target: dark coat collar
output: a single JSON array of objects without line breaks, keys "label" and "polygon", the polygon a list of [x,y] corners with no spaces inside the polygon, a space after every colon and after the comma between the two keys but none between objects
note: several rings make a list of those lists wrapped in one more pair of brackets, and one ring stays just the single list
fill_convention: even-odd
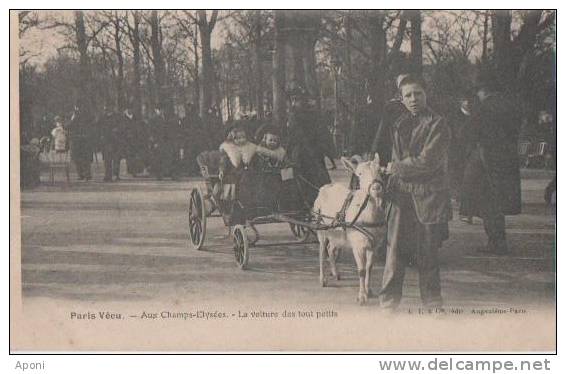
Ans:
[{"label": "dark coat collar", "polygon": [[[437,116],[435,112],[429,107],[427,107],[420,113],[416,116],[418,121],[417,127],[423,124],[431,122],[435,116]],[[401,124],[406,120],[414,116],[410,112],[406,112],[402,114],[394,121],[393,126],[397,130]]]}]

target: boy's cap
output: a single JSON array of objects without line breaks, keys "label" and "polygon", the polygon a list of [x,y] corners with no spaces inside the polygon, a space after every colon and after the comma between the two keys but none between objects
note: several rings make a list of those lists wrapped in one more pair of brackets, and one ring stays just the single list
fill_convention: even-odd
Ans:
[{"label": "boy's cap", "polygon": [[264,124],[258,128],[255,134],[255,139],[260,142],[267,133],[275,135],[279,137],[281,137],[281,132],[279,128],[270,124]]},{"label": "boy's cap", "polygon": [[235,121],[226,127],[225,134],[226,138],[231,132],[236,131],[246,131],[244,126],[242,122],[240,121]]},{"label": "boy's cap", "polygon": [[414,74],[402,74],[397,77],[396,81],[397,89],[401,90],[401,88],[404,84],[408,84],[415,83],[419,85],[424,89],[426,88],[426,84],[422,77]]},{"label": "boy's cap", "polygon": [[409,74],[401,74],[397,77],[396,81],[396,85],[399,90],[400,88],[402,83],[405,79],[409,77]]}]

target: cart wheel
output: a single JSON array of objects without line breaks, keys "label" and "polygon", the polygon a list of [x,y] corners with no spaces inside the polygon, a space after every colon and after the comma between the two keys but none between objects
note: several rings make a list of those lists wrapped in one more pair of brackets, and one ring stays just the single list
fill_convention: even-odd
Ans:
[{"label": "cart wheel", "polygon": [[303,226],[298,225],[291,223],[289,224],[290,228],[293,234],[299,243],[304,243],[309,239],[310,235],[310,230]]},{"label": "cart wheel", "polygon": [[234,227],[233,234],[234,248],[235,258],[238,266],[241,270],[245,270],[248,262],[249,256],[249,246],[247,237],[245,231],[245,227],[241,225],[237,225]]},{"label": "cart wheel", "polygon": [[206,212],[203,195],[199,188],[193,188],[190,195],[189,208],[189,237],[193,248],[199,251],[202,247],[205,239],[206,231]]}]

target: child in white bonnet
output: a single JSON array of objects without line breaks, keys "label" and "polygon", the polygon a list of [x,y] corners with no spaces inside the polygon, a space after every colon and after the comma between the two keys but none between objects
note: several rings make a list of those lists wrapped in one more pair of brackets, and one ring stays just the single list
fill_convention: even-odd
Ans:
[{"label": "child in white bonnet", "polygon": [[55,120],[56,127],[52,130],[51,134],[53,138],[54,150],[58,153],[66,152],[67,148],[67,139],[66,132],[64,128],[60,117],[56,115]]},{"label": "child in white bonnet", "polygon": [[245,166],[249,164],[256,152],[256,145],[248,141],[246,133],[243,128],[235,127],[230,130],[226,139],[220,146],[219,150],[226,155],[234,168],[239,168],[242,164]]},{"label": "child in white bonnet", "polygon": [[[245,130],[239,126],[235,126],[229,133],[226,140],[221,145],[219,149],[226,155],[229,160],[231,165],[236,169],[241,168],[239,167],[247,168],[256,154],[258,154],[269,157],[275,161],[280,162],[285,158],[285,151],[281,147],[277,147],[273,150],[266,147],[254,144],[248,140]],[[224,170],[220,170],[221,178]]]}]

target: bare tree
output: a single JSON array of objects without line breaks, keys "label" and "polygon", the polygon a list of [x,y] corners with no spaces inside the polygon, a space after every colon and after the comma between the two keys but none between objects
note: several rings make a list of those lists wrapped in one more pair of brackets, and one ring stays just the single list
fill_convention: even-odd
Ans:
[{"label": "bare tree", "polygon": [[62,17],[52,14],[47,15],[39,28],[43,30],[52,29],[58,29],[65,39],[65,43],[57,50],[70,50],[78,52],[79,58],[79,69],[78,80],[76,83],[78,93],[76,102],[82,109],[86,115],[91,115],[95,105],[95,99],[91,93],[92,76],[91,71],[89,53],[89,48],[92,42],[107,26],[108,22],[96,22],[82,11],[74,11],[72,22]]},{"label": "bare tree", "polygon": [[[92,16],[94,23],[103,26],[102,30],[108,32],[102,32],[97,36],[93,38],[94,45],[100,49],[103,55],[103,62],[105,67],[110,68],[115,88],[115,105],[118,110],[122,110],[125,108],[126,98],[124,76],[124,55],[122,38],[124,34],[124,28],[123,26],[125,14],[119,13],[116,11],[102,11]],[[109,91],[109,87],[104,87],[107,94],[107,101],[110,96]],[[113,59],[109,54],[110,51],[115,58],[115,64]]]},{"label": "bare tree", "polygon": [[421,12],[417,10],[412,10],[414,11],[410,11],[409,15],[411,26],[410,38],[411,44],[411,67],[414,73],[421,75],[422,73],[422,44],[421,21]]},{"label": "bare tree", "polygon": [[201,52],[202,62],[202,79],[200,103],[200,114],[204,117],[208,110],[212,106],[213,100],[213,96],[215,84],[215,77],[212,60],[211,41],[211,35],[217,21],[218,15],[218,10],[213,10],[210,19],[207,18],[206,10],[197,10],[197,22],[200,35],[202,54]]},{"label": "bare tree", "polygon": [[494,60],[495,68],[500,75],[501,73],[501,80],[505,82],[511,82],[513,74],[511,64],[512,64],[511,55],[512,51],[511,38],[511,12],[508,10],[499,10],[492,13],[492,27],[494,50]]},{"label": "bare tree", "polygon": [[262,54],[262,41],[263,37],[262,32],[263,26],[262,19],[261,10],[255,10],[254,13],[254,57],[256,69],[256,93],[255,98],[258,118],[263,118],[264,114],[263,101],[263,77]]},{"label": "bare tree", "polygon": [[533,10],[525,11],[521,16],[523,22],[514,39],[512,33],[511,27],[512,17],[511,11],[505,10],[497,10],[492,12],[492,29],[494,49],[494,62],[496,73],[500,80],[500,84],[511,90],[516,90],[519,83],[524,87],[525,81],[528,77],[526,73],[529,67],[538,35],[550,27],[554,23],[556,15],[555,11],[544,12],[541,10]]},{"label": "bare tree", "polygon": [[336,143],[342,143],[341,134],[345,136],[344,142],[361,151],[367,147],[357,142],[373,136],[373,126],[366,123],[370,117],[374,120],[381,115],[383,106],[388,96],[386,88],[387,79],[396,66],[400,66],[404,56],[399,52],[407,33],[408,15],[405,11],[390,11],[368,10],[366,11],[331,11],[324,14],[321,34],[322,58],[329,61],[329,67],[335,79],[335,129],[337,136]]},{"label": "bare tree", "polygon": [[40,21],[39,16],[37,12],[29,11],[18,11],[19,33],[19,38],[21,39],[27,31],[31,29],[40,25]]},{"label": "bare tree", "polygon": [[[125,18],[126,31],[129,39],[132,46],[133,54],[133,111],[138,118],[141,118],[142,112],[142,101],[141,78],[141,64],[140,31],[141,15],[140,11],[129,11],[129,13]],[[131,14],[132,21],[130,21],[130,16]]]},{"label": "bare tree", "polygon": [[[35,28],[39,28],[42,24],[39,14],[35,11],[19,11],[18,14],[19,29],[18,36],[20,40],[24,37],[26,33]],[[20,64],[25,66],[30,59],[40,56],[42,47],[32,53],[31,51],[27,50],[20,44],[19,58],[20,56]]]},{"label": "bare tree", "polygon": [[79,87],[79,104],[82,109],[85,110],[91,109],[90,100],[89,101],[90,94],[89,90],[91,73],[90,70],[88,54],[88,46],[89,42],[87,39],[85,27],[84,15],[82,11],[75,11],[74,16],[76,35],[76,41],[79,53],[80,78]]},{"label": "bare tree", "polygon": [[162,49],[162,46],[160,34],[160,22],[157,11],[153,10],[150,14],[149,22],[151,30],[151,42],[152,60],[154,68],[155,87],[154,87],[156,95],[156,105],[163,110],[165,107],[165,97],[163,89],[165,84],[165,68],[161,53]]},{"label": "bare tree", "polygon": [[232,12],[230,19],[232,26],[226,25],[226,45],[231,44],[237,46],[240,51],[246,54],[252,62],[248,67],[249,73],[242,78],[246,80],[250,80],[249,84],[244,85],[249,91],[249,99],[250,107],[257,111],[258,118],[262,118],[264,110],[265,83],[264,80],[264,62],[267,56],[265,47],[270,45],[268,38],[271,34],[272,29],[271,14],[267,12],[258,10],[253,11],[236,11]]},{"label": "bare tree", "polygon": [[198,105],[200,102],[200,78],[199,73],[200,69],[199,64],[200,64],[199,49],[199,28],[197,19],[193,11],[186,11],[174,13],[173,17],[177,25],[182,32],[184,37],[188,39],[188,45],[185,46],[193,57],[192,64],[187,63],[187,69],[192,81],[193,92],[192,95],[194,103]]},{"label": "bare tree", "polygon": [[122,50],[122,24],[123,20],[121,16],[119,16],[118,12],[115,10],[110,18],[110,21],[113,26],[113,34],[114,40],[115,52],[118,62],[118,71],[116,83],[117,99],[117,107],[119,110],[123,110],[125,106],[126,102],[124,86],[124,58]]},{"label": "bare tree", "polygon": [[272,81],[273,99],[273,110],[274,122],[281,128],[284,124],[286,113],[285,72],[285,57],[286,39],[283,30],[285,26],[286,17],[284,12],[280,10],[274,10],[274,31],[275,35],[274,40],[274,47],[272,63],[273,69]]},{"label": "bare tree", "polygon": [[194,64],[195,72],[193,76],[194,86],[194,93],[195,103],[198,104],[200,103],[200,86],[199,63],[199,53],[198,49],[199,45],[199,30],[198,25],[195,21],[194,28],[194,36],[192,40],[193,42],[193,48],[195,61]]}]

